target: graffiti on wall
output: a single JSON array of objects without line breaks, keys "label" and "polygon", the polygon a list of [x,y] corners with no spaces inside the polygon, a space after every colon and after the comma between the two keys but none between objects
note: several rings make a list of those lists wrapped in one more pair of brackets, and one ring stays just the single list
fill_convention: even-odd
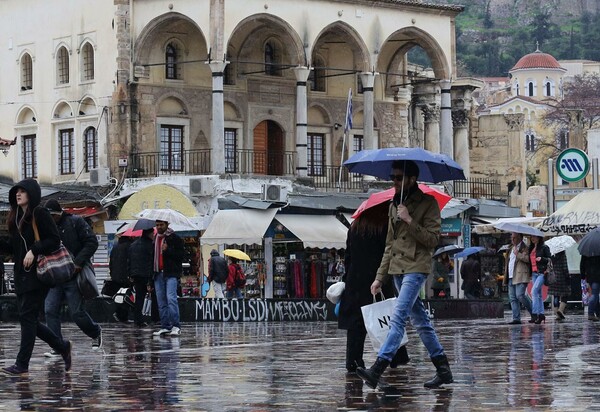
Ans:
[{"label": "graffiti on wall", "polygon": [[332,320],[328,305],[326,301],[305,300],[284,301],[261,299],[233,300],[219,299],[198,299],[195,303],[196,321],[285,321],[289,320],[302,321],[311,321]]}]

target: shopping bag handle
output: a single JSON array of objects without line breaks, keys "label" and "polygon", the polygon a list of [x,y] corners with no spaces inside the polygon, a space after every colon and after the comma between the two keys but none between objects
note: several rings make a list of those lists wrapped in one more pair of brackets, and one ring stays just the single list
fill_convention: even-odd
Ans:
[{"label": "shopping bag handle", "polygon": [[385,299],[385,297],[382,291],[381,290],[378,294],[372,295],[373,297],[373,303],[376,303],[377,302],[376,297],[380,294],[382,298],[381,301],[384,301]]}]

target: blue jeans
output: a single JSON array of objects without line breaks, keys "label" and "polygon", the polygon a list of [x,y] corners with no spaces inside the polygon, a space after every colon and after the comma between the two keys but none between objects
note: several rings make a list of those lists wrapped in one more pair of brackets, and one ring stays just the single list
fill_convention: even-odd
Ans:
[{"label": "blue jeans", "polygon": [[513,320],[521,320],[521,303],[531,314],[532,308],[529,299],[525,296],[525,292],[527,287],[527,283],[512,284],[512,279],[509,279],[508,285],[508,289],[509,301],[511,306],[512,312],[512,316]]},{"label": "blue jeans", "polygon": [[391,361],[399,347],[403,336],[405,332],[405,326],[410,316],[411,322],[416,329],[431,358],[442,355],[444,355],[444,351],[431,324],[429,317],[421,300],[418,296],[422,286],[426,281],[427,275],[420,273],[410,273],[402,275],[394,275],[393,278],[398,295],[391,319],[391,328],[386,340],[378,353],[378,357]]},{"label": "blue jeans", "polygon": [[600,282],[592,282],[591,285],[591,295],[588,302],[588,316],[592,316],[596,313],[596,316],[600,316],[599,302],[600,286]]},{"label": "blue jeans", "polygon": [[163,272],[156,272],[154,282],[161,323],[161,328],[170,330],[173,327],[180,327],[180,320],[177,291],[178,283],[178,278],[166,276]]},{"label": "blue jeans", "polygon": [[532,314],[536,315],[544,314],[544,309],[542,295],[542,288],[544,281],[544,273],[532,272],[532,288],[531,292],[532,296]]},{"label": "blue jeans", "polygon": [[235,288],[231,290],[228,290],[226,294],[226,295],[228,299],[234,298],[241,299],[244,297],[240,288]]},{"label": "blue jeans", "polygon": [[61,328],[61,305],[64,297],[66,301],[72,319],[82,331],[89,337],[94,339],[99,336],[101,329],[99,325],[95,323],[86,311],[84,305],[84,301],[77,285],[76,278],[63,284],[50,288],[45,301],[45,310],[46,324],[58,337],[62,339]]}]

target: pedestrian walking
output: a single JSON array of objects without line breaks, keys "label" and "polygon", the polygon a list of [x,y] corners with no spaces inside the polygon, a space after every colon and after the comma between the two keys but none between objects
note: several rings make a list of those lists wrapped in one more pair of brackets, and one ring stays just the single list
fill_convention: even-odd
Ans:
[{"label": "pedestrian walking", "polygon": [[216,299],[224,299],[227,288],[226,282],[229,274],[227,260],[219,254],[219,252],[214,248],[210,253],[211,258],[208,261],[208,274],[209,272],[208,280],[213,288]]},{"label": "pedestrian walking", "polygon": [[[39,207],[41,200],[41,188],[35,179],[25,179],[13,186],[9,192],[9,199],[10,209],[7,219],[10,241],[2,245],[12,254],[14,263],[14,278],[21,331],[21,337],[18,354],[14,365],[2,368],[3,372],[12,375],[20,375],[28,372],[29,364],[37,336],[63,357],[66,372],[70,370],[72,365],[72,345],[70,341],[60,338],[47,326],[37,319],[44,306],[44,302],[49,288],[36,277],[36,261],[38,255],[50,254],[60,248],[60,236],[56,225],[49,212],[45,208]],[[34,225],[39,233],[39,240],[35,240]]]},{"label": "pedestrian walking", "polygon": [[128,261],[128,273],[136,292],[136,296],[134,308],[134,324],[138,327],[144,327],[149,326],[144,320],[143,310],[144,302],[146,293],[151,293],[154,288],[153,279],[153,267],[154,247],[153,243],[154,229],[150,228],[142,231],[142,235],[129,246]]},{"label": "pedestrian walking", "polygon": [[[505,260],[505,275],[503,281],[503,285],[507,286],[512,313],[512,320],[508,324],[521,324],[521,303],[531,315],[532,307],[531,303],[525,294],[528,283],[531,279],[531,275],[529,261],[529,252],[527,246],[523,241],[523,236],[518,233],[511,233],[511,247]],[[532,314],[531,318],[534,319]]]},{"label": "pedestrian walking", "polygon": [[434,259],[432,267],[432,274],[433,276],[431,289],[433,290],[433,298],[450,298],[450,292],[449,273],[453,270],[451,262],[447,254],[443,252],[441,255]]},{"label": "pedestrian walking", "polygon": [[481,265],[476,255],[472,254],[467,257],[463,262],[460,269],[461,278],[463,281],[461,288],[464,291],[465,299],[479,299],[481,292]]},{"label": "pedestrian walking", "polygon": [[569,272],[567,256],[565,251],[562,251],[550,257],[556,277],[556,282],[548,286],[548,293],[553,295],[553,306],[556,317],[559,322],[565,319],[565,312],[569,296],[571,295],[571,280]]},{"label": "pedestrian walking", "polygon": [[599,301],[600,287],[600,256],[582,256],[580,264],[580,272],[582,280],[586,280],[591,288],[591,295],[588,302],[588,320],[593,321],[600,321],[600,305]]},{"label": "pedestrian walking", "polygon": [[[120,236],[118,239],[117,244],[112,247],[110,254],[109,265],[109,269],[111,281],[112,284],[110,293],[113,294],[117,293],[120,288],[131,288],[131,283],[128,265],[129,251],[133,238],[126,236]],[[125,303],[115,304],[115,311],[113,314],[113,319],[118,322],[127,323],[129,316],[129,304]]]},{"label": "pedestrian walking", "polygon": [[154,336],[161,336],[167,334],[171,336],[179,336],[181,332],[177,290],[179,281],[182,274],[182,268],[184,253],[184,245],[183,241],[169,226],[169,222],[157,220],[156,225],[157,232],[154,243],[153,267],[154,273],[154,285],[157,298],[161,324],[161,330],[154,332]]},{"label": "pedestrian walking", "polygon": [[532,318],[529,322],[539,324],[545,321],[544,307],[542,295],[542,287],[544,284],[545,273],[551,256],[549,248],[544,243],[543,237],[539,236],[530,236],[529,257],[530,269],[532,276],[532,287],[531,291],[532,299]]},{"label": "pedestrian walking", "polygon": [[409,318],[416,329],[436,369],[436,375],[423,384],[428,388],[434,388],[454,382],[447,357],[439,341],[419,294],[431,268],[431,261],[434,249],[439,242],[441,223],[439,206],[433,196],[424,194],[417,186],[419,171],[418,167],[413,161],[395,161],[392,165],[392,178],[396,192],[389,210],[389,220],[385,251],[375,279],[370,287],[373,295],[380,292],[383,284],[391,275],[398,294],[397,300],[391,319],[391,328],[386,340],[379,352],[376,361],[369,369],[357,368],[357,374],[372,388],[377,387],[380,377],[390,363],[399,348]]},{"label": "pedestrian walking", "polygon": [[[85,309],[84,300],[77,283],[77,277],[86,264],[91,265],[91,260],[98,247],[98,241],[91,228],[82,217],[73,215],[64,211],[58,201],[50,198],[44,205],[56,223],[62,243],[73,257],[75,268],[75,274],[73,279],[49,289],[45,302],[45,315],[47,325],[58,337],[62,338],[61,323],[61,306],[64,299],[66,301],[71,318],[83,333],[92,339],[92,350],[99,350],[102,345],[102,329],[90,316]],[[60,355],[55,351],[45,352],[46,357],[52,357]]]},{"label": "pedestrian walking", "polygon": [[228,259],[229,262],[228,267],[228,276],[226,282],[227,298],[229,299],[234,298],[241,299],[243,298],[242,287],[237,280],[240,278],[240,271],[243,275],[243,270],[239,264],[239,259],[229,256]]},{"label": "pedestrian walking", "polygon": [[[338,328],[347,330],[346,349],[346,368],[348,372],[355,372],[358,367],[366,367],[363,359],[365,339],[367,334],[362,315],[361,307],[373,303],[373,296],[370,291],[370,287],[375,278],[384,253],[388,222],[387,213],[390,205],[386,202],[363,211],[352,223],[347,235],[344,264],[346,271],[344,278],[345,286],[340,303],[338,319]],[[406,346],[401,346],[390,363],[390,367],[394,368],[409,361]],[[389,282],[383,286],[383,295],[389,297],[393,296],[393,284]]]}]

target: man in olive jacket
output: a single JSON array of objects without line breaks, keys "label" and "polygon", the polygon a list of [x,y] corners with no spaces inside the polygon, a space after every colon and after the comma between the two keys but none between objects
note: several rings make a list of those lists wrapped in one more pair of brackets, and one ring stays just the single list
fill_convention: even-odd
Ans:
[{"label": "man in olive jacket", "polygon": [[418,165],[411,161],[398,161],[393,163],[390,177],[394,182],[396,194],[389,210],[389,223],[384,254],[376,278],[371,286],[371,291],[374,295],[380,292],[382,285],[388,276],[392,276],[394,284],[398,292],[398,297],[391,319],[391,328],[387,338],[380,350],[375,364],[370,369],[358,368],[357,373],[370,387],[375,388],[381,375],[389,364],[399,347],[409,318],[417,330],[436,369],[436,376],[423,385],[428,388],[436,388],[443,384],[452,383],[453,379],[448,360],[440,343],[423,304],[419,297],[419,293],[431,269],[431,262],[433,251],[439,240],[441,225],[441,220],[439,206],[433,197],[422,192],[418,187],[417,180],[419,173]]},{"label": "man in olive jacket", "polygon": [[505,274],[503,282],[508,288],[509,299],[512,311],[512,321],[508,324],[521,324],[521,303],[532,315],[532,304],[525,294],[527,286],[531,279],[531,267],[529,263],[529,253],[527,245],[523,241],[523,236],[518,233],[511,233],[511,240],[512,246],[506,258],[505,267]]}]

